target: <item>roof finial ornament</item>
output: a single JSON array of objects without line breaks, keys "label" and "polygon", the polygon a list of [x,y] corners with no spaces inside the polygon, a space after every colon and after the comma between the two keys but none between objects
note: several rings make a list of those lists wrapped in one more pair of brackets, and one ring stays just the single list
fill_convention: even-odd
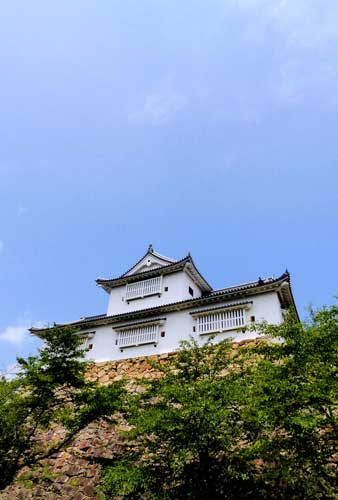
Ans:
[{"label": "roof finial ornament", "polygon": [[148,253],[153,253],[153,245],[151,244],[149,244],[148,249]]}]

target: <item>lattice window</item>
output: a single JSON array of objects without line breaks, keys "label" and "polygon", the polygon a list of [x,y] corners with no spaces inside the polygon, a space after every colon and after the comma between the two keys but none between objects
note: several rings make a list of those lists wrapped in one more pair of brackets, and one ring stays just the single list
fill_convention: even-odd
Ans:
[{"label": "lattice window", "polygon": [[127,284],[126,289],[126,300],[132,300],[130,299],[140,298],[151,295],[158,294],[162,292],[162,276],[154,278],[133,283]]},{"label": "lattice window", "polygon": [[93,347],[93,340],[95,333],[96,332],[91,332],[89,333],[80,335],[83,341],[81,346],[80,347],[85,350],[91,350]]},{"label": "lattice window", "polygon": [[245,326],[245,311],[242,307],[237,309],[226,310],[220,311],[216,311],[212,313],[208,313],[201,315],[197,317],[197,332],[202,335],[210,333],[219,332],[236,329]]},{"label": "lattice window", "polygon": [[158,344],[159,328],[159,324],[152,324],[150,325],[136,327],[132,327],[121,330],[117,332],[117,339],[116,343],[118,347],[122,348],[147,344]]}]

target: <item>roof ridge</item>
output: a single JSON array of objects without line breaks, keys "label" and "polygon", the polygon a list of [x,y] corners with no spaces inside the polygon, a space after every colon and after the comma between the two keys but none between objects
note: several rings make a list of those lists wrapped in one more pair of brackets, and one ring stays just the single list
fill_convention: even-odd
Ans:
[{"label": "roof ridge", "polygon": [[172,263],[178,262],[177,261],[177,259],[174,259],[163,255],[155,251],[153,251],[152,254],[164,260],[166,260]]},{"label": "roof ridge", "polygon": [[151,253],[152,249],[152,245],[149,245],[149,246],[145,254],[130,268],[124,273],[119,277],[121,277],[125,276],[127,274],[135,267],[150,253]]},{"label": "roof ridge", "polygon": [[150,244],[145,254],[131,267],[116,279],[121,278],[125,276],[140,263],[148,254],[157,256],[157,257],[171,262],[172,263],[177,262],[177,260],[162,255],[157,252],[154,251],[153,246],[154,245]]},{"label": "roof ridge", "polygon": [[263,284],[267,284],[273,281],[280,279],[281,278],[274,278],[273,276],[269,276],[271,277],[260,278],[257,280],[241,283],[222,288],[214,290],[211,292],[212,294],[217,293],[221,293],[219,292],[230,290],[230,289],[239,288],[245,286],[256,285],[260,283],[261,282],[263,282]]},{"label": "roof ridge", "polygon": [[[192,260],[190,256],[187,256],[179,260],[160,267],[155,269],[151,269],[130,275],[130,277],[132,277],[136,276],[153,272],[163,268],[169,268],[167,267],[178,265],[182,263],[186,260]],[[122,275],[115,278],[106,279],[102,278],[97,278],[96,280],[97,284],[99,282],[105,282],[105,283],[121,279],[128,278],[127,273],[140,262],[147,254],[144,257],[128,271]]]},{"label": "roof ridge", "polygon": [[210,289],[210,293],[213,289],[212,287],[209,283],[204,277],[199,270],[196,265],[189,251],[187,255],[186,259],[191,262],[191,263],[194,267],[196,271],[200,277],[207,285]]}]

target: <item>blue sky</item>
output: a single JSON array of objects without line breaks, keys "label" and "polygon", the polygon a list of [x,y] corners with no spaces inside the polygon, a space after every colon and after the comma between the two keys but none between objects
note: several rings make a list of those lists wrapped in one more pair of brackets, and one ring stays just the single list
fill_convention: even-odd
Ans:
[{"label": "blue sky", "polygon": [[288,267],[301,317],[306,317],[308,306],[332,302],[338,291],[338,140],[338,4],[329,0],[220,0],[177,2],[173,0],[113,1],[61,0],[57,2],[11,0],[2,5],[0,32],[0,366],[4,371],[14,363],[16,356],[34,352],[38,343],[25,332],[30,325],[67,321],[106,311],[107,295],[94,284],[97,276],[115,277],[131,266],[145,251],[150,242],[161,253],[181,259],[190,250],[198,267],[215,288],[282,273]]}]

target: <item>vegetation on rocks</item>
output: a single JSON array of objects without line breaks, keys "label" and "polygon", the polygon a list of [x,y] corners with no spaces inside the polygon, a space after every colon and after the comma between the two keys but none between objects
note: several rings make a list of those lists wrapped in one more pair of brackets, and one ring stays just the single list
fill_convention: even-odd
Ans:
[{"label": "vegetation on rocks", "polygon": [[263,324],[256,326],[269,341],[263,339],[240,346],[227,341],[214,344],[212,338],[200,348],[194,340],[183,343],[177,355],[146,361],[129,361],[132,373],[152,363],[151,373],[146,370],[131,383],[127,383],[129,362],[114,365],[113,383],[106,368],[95,368],[94,379],[102,371],[105,385],[99,385],[85,376],[88,366],[82,359],[81,339],[73,329],[57,329],[47,332],[39,356],[19,361],[21,370],[16,380],[0,380],[0,488],[6,487],[16,474],[17,480],[0,493],[0,498],[71,499],[98,498],[128,500],[195,500],[214,499],[283,500],[338,499],[338,306],[312,312],[308,323],[300,323],[290,316],[279,326]]},{"label": "vegetation on rocks", "polygon": [[[56,328],[45,332],[43,346],[38,355],[27,359],[18,359],[19,371],[18,376],[13,380],[0,379],[0,489],[10,483],[16,473],[25,466],[37,463],[64,446],[82,429],[92,421],[103,417],[110,418],[120,405],[120,398],[123,392],[122,382],[116,382],[104,387],[85,380],[86,365],[83,361],[84,350],[81,348],[82,340],[73,328]],[[64,430],[55,443],[44,440],[45,431],[57,426],[62,426]]]},{"label": "vegetation on rocks", "polygon": [[165,367],[160,367],[164,376],[145,385],[145,392],[131,397],[126,417],[133,426],[126,434],[134,445],[104,468],[103,489],[107,498],[138,499],[251,499],[337,499],[338,423],[338,308],[334,306],[311,314],[310,322],[303,325],[290,316],[281,326],[259,325],[262,334],[274,338],[273,342],[261,341],[234,351],[227,340],[213,346],[210,341],[200,349],[194,341],[182,344],[182,351]]}]

